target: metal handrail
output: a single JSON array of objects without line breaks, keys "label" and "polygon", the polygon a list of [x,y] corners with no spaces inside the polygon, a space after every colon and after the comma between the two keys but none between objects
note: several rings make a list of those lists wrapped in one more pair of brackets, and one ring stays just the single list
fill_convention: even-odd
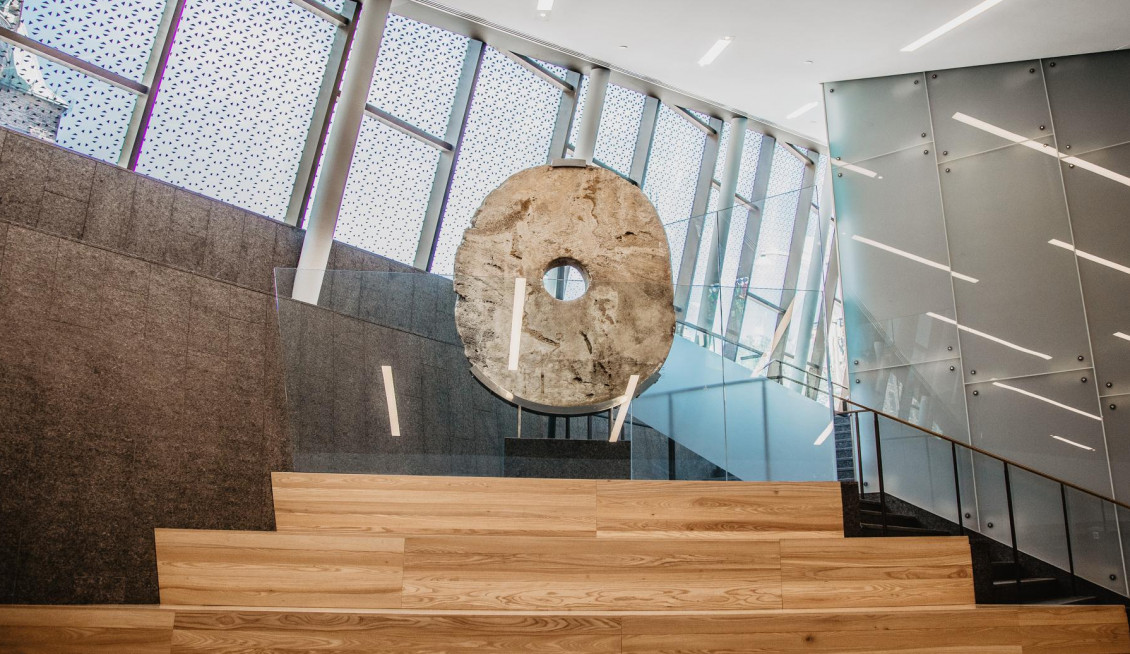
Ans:
[{"label": "metal handrail", "polygon": [[922,432],[926,434],[949,442],[955,445],[994,459],[1011,466],[1039,476],[1072,489],[1130,510],[1130,505],[1118,501],[1064,480],[1052,476],[1025,465],[960,441],[953,438],[911,423],[905,420],[859,403],[844,397],[836,396],[836,399],[859,408],[866,412],[870,412]]}]

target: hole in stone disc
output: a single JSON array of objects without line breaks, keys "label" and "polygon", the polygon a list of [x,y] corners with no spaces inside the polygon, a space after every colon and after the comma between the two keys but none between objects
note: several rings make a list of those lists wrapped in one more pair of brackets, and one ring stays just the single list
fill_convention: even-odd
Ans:
[{"label": "hole in stone disc", "polygon": [[560,259],[550,263],[550,264],[543,276],[543,285],[546,291],[551,297],[563,301],[569,301],[578,299],[586,293],[588,286],[588,279],[579,263],[570,259]]}]

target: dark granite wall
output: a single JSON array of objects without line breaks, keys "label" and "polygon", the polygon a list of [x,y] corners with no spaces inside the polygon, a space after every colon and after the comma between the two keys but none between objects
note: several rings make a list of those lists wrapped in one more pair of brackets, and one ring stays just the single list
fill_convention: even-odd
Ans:
[{"label": "dark granite wall", "polygon": [[[273,268],[296,266],[302,231],[21,135],[0,129],[0,603],[144,603],[158,600],[152,528],[272,529],[269,472],[291,467],[272,276]],[[377,270],[406,269],[379,257],[335,243],[330,268]]]}]

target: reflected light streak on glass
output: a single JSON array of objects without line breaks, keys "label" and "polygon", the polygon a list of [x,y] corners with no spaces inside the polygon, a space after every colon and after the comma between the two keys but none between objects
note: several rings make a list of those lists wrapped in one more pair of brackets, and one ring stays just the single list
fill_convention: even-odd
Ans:
[{"label": "reflected light streak on glass", "polygon": [[1072,244],[1056,239],[1052,239],[1047,242],[1054,246],[1062,248],[1073,252],[1080,258],[1095,262],[1126,274],[1130,274],[1130,267],[1125,266],[1095,255],[1082,251],[1076,249]]},{"label": "reflected light streak on glass", "polygon": [[1115,332],[1113,335],[1116,337],[1129,341],[1130,341],[1130,335],[1120,332]]},{"label": "reflected light streak on glass", "polygon": [[1060,152],[1049,145],[1040,143],[1017,134],[959,112],[952,115],[953,119],[986,132],[990,133],[1015,143],[1054,157],[1064,162],[1078,167],[1124,185],[1130,186],[1130,178],[1103,167]]},{"label": "reflected light streak on glass", "polygon": [[1022,352],[1047,360],[1053,359],[1051,356],[1032,350],[1023,347],[972,328],[959,324],[953,319],[928,311],[926,315],[941,321],[954,325],[961,330],[981,337]]},{"label": "reflected light streak on glass", "polygon": [[1040,395],[1012,386],[998,382],[992,382],[993,385],[1002,388],[1033,398],[1052,405],[1078,414],[1102,422],[1101,416],[1097,416],[1083,411]]},{"label": "reflected light streak on glass", "polygon": [[814,446],[818,446],[822,445],[833,432],[834,422],[830,422],[827,427],[823,430],[814,443]]},{"label": "reflected light streak on glass", "polygon": [[832,165],[841,168],[875,179],[883,179],[883,177],[875,172],[865,168],[851,164],[836,161],[832,161]]},{"label": "reflected light streak on glass", "polygon": [[1095,451],[1095,449],[1091,447],[1082,444],[1053,434],[1051,437],[1057,440],[1082,449],[1089,451]]},{"label": "reflected light streak on glass", "polygon": [[953,277],[972,283],[978,283],[978,279],[954,271],[948,266],[893,247],[858,235],[853,235],[851,239],[860,242],[908,259],[943,271],[950,272]]},{"label": "reflected light streak on glass", "polygon": [[395,394],[392,370],[390,366],[382,365],[382,374],[390,425],[390,432],[391,436],[398,437],[401,435],[398,416],[398,410],[395,398]]},{"label": "reflected light streak on glass", "polygon": [[609,440],[609,442],[617,442],[619,438],[626,415],[631,401],[634,395],[639,379],[639,374],[634,374],[630,376],[625,394],[620,405]]},{"label": "reflected light streak on glass", "polygon": [[988,10],[1004,0],[983,0],[982,2],[901,49],[902,52],[912,52],[927,44]]},{"label": "reflected light streak on glass", "polygon": [[518,370],[519,351],[524,309],[525,290],[526,282],[525,278],[519,277],[515,279],[514,295],[512,309],[512,318],[508,365],[509,370]]}]

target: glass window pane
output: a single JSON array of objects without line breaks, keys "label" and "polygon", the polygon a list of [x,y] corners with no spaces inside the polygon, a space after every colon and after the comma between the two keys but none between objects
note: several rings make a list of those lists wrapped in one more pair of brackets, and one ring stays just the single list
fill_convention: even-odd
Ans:
[{"label": "glass window pane", "polygon": [[489,46],[484,57],[457,163],[431,271],[438,274],[452,274],[455,252],[474,213],[487,195],[512,174],[529,167],[546,163],[561,91]]},{"label": "glass window pane", "polygon": [[376,69],[369,93],[369,103],[441,139],[445,133],[469,41],[467,37],[396,15],[390,14],[385,27]]},{"label": "glass window pane", "polygon": [[371,117],[365,117],[363,122],[334,236],[338,240],[407,264],[414,262],[439,154],[438,150],[383,124]]},{"label": "glass window pane", "polygon": [[138,165],[138,171],[279,220],[285,214],[336,27],[286,0],[265,0],[253,3],[236,0],[188,0]]},{"label": "glass window pane", "polygon": [[781,288],[785,276],[800,187],[803,182],[804,166],[797,158],[787,152],[784,147],[778,144],[775,151],[765,204],[751,279],[750,291],[778,304],[781,300]]},{"label": "glass window pane", "polygon": [[166,0],[26,0],[23,4],[22,20],[28,37],[115,73],[142,82]]},{"label": "glass window pane", "polygon": [[664,223],[689,217],[693,203],[696,184],[706,138],[705,134],[666,105],[661,104],[657,121],[643,189],[656,208]]}]

